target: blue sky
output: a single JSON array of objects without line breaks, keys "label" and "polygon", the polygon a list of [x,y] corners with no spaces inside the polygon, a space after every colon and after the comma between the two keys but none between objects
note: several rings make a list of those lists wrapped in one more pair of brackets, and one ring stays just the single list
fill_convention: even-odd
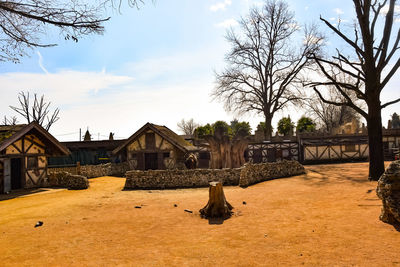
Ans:
[{"label": "blue sky", "polygon": [[[81,38],[78,43],[64,40],[57,30],[51,29],[41,40],[58,43],[58,47],[29,50],[30,57],[23,58],[20,64],[0,62],[0,81],[2,93],[0,100],[0,115],[14,115],[8,106],[17,104],[17,95],[21,90],[45,94],[54,106],[61,107],[60,120],[51,128],[51,133],[61,140],[78,140],[79,127],[84,131],[88,127],[95,140],[107,138],[110,131],[115,132],[118,138],[127,138],[145,123],[150,122],[165,125],[176,131],[178,120],[192,118],[202,124],[222,119],[228,121],[238,116],[224,112],[222,103],[212,101],[210,94],[214,86],[214,71],[222,70],[224,66],[224,56],[229,49],[229,45],[223,37],[228,27],[236,27],[235,21],[247,14],[249,7],[262,4],[262,1],[240,0],[158,0],[153,3],[148,1],[138,9],[123,5],[120,15],[117,11],[108,10],[106,15],[113,17],[105,25],[105,35],[94,35]],[[328,48],[341,47],[334,37],[319,20],[320,14],[334,23],[339,18],[350,23],[354,15],[351,1],[315,1],[288,1],[290,7],[296,14],[296,18],[299,24],[315,22],[326,32]],[[400,79],[397,73],[391,84],[386,88],[382,98],[388,100],[400,95],[399,91]],[[299,109],[290,108],[275,115],[274,124],[283,116],[290,114],[293,119],[297,119],[305,112]],[[253,128],[264,118],[255,114],[249,114],[238,119],[250,121]],[[400,112],[400,105],[396,104],[382,112],[384,124],[394,111]]]}]

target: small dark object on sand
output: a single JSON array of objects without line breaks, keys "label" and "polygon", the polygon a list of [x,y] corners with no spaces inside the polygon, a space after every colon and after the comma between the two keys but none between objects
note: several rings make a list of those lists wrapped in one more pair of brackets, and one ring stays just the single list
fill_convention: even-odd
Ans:
[{"label": "small dark object on sand", "polygon": [[246,201],[241,202],[244,204],[242,205],[246,205],[247,204]]},{"label": "small dark object on sand", "polygon": [[174,207],[177,207],[179,205],[175,204],[174,203]]},{"label": "small dark object on sand", "polygon": [[189,213],[193,213],[193,211],[185,209],[184,211]]},{"label": "small dark object on sand", "polygon": [[37,228],[35,227],[39,227],[43,225],[43,222],[42,221],[38,221],[34,227]]},{"label": "small dark object on sand", "polygon": [[139,209],[143,207],[140,206],[135,206],[135,208]]},{"label": "small dark object on sand", "polygon": [[371,193],[373,190],[374,189],[370,189],[365,193]]}]

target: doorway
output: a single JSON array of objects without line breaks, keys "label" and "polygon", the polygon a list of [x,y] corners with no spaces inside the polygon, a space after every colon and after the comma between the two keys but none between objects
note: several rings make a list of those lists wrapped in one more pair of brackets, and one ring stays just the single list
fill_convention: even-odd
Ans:
[{"label": "doorway", "polygon": [[22,188],[22,159],[20,158],[12,158],[11,161],[11,189],[13,190]]},{"label": "doorway", "polygon": [[145,170],[154,170],[158,169],[158,160],[157,153],[145,153]]}]

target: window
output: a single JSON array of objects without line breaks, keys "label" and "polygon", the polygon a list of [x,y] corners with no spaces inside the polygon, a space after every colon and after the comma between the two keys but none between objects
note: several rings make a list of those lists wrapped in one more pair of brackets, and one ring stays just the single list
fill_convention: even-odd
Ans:
[{"label": "window", "polygon": [[169,158],[170,156],[170,152],[164,152],[163,154],[163,158]]},{"label": "window", "polygon": [[137,159],[137,153],[132,153],[131,156],[132,159]]},{"label": "window", "polygon": [[348,144],[346,145],[345,146],[345,152],[356,152],[355,144]]},{"label": "window", "polygon": [[29,169],[33,169],[38,168],[38,157],[28,157],[27,160],[27,168]]}]

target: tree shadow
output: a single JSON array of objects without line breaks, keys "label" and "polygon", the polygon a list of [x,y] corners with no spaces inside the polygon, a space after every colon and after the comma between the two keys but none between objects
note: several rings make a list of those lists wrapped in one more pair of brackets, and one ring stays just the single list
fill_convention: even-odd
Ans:
[{"label": "tree shadow", "polygon": [[31,189],[20,189],[14,190],[7,194],[0,194],[0,201],[3,201],[20,197],[27,195],[38,193],[50,190],[51,189],[39,188],[33,188]]},{"label": "tree shadow", "polygon": [[211,225],[222,225],[225,219],[221,217],[219,218],[208,218],[208,223]]},{"label": "tree shadow", "polygon": [[336,183],[349,182],[353,184],[360,184],[371,183],[368,179],[368,169],[363,166],[354,165],[350,164],[323,164],[319,165],[308,165],[306,168],[306,174],[299,176],[304,180],[315,186],[321,186],[325,185],[329,183]]}]

